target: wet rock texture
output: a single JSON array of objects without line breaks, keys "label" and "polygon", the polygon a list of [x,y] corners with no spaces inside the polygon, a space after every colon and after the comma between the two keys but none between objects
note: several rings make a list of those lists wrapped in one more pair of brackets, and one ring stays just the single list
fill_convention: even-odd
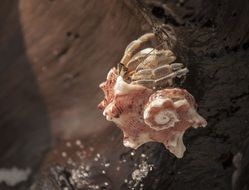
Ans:
[{"label": "wet rock texture", "polygon": [[[100,184],[102,189],[134,189],[178,190],[199,189],[210,190],[249,189],[248,178],[248,154],[249,78],[248,74],[249,22],[248,18],[249,2],[245,0],[209,1],[202,0],[120,1],[110,0],[100,1],[82,1],[52,0],[44,1],[32,0],[8,1],[1,1],[0,33],[1,87],[0,100],[1,128],[0,139],[0,168],[9,168],[13,166],[20,168],[31,167],[33,172],[29,180],[14,187],[9,187],[0,182],[0,189],[6,190],[19,189],[26,189],[32,184],[32,189],[61,189],[66,186],[70,189],[87,189],[84,185],[76,186],[87,165],[91,165],[90,180],[93,185]],[[199,106],[199,112],[208,122],[207,128],[189,129],[184,136],[187,150],[183,159],[175,159],[161,144],[149,143],[141,147],[133,155],[130,149],[124,148],[121,143],[121,133],[104,120],[96,105],[102,99],[98,84],[105,79],[107,71],[119,61],[127,44],[152,28],[160,37],[165,46],[171,48],[177,55],[179,62],[185,63],[190,71],[183,86],[194,95]],[[77,155],[78,149],[66,146],[65,140],[74,142],[79,137],[86,148],[84,158]],[[101,169],[108,163],[111,165],[104,175]],[[100,164],[94,161],[98,153],[103,160]],[[136,175],[139,168],[143,171],[141,175]],[[130,179],[139,179],[138,181],[129,183]],[[72,162],[64,155],[70,155]],[[145,157],[146,161],[140,159]]]}]

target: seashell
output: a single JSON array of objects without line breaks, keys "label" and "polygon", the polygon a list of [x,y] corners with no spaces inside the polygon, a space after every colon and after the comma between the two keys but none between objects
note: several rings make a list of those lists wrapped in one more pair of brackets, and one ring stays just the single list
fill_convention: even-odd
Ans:
[{"label": "seashell", "polygon": [[125,146],[136,149],[144,143],[154,141],[163,143],[166,148],[178,158],[182,158],[186,149],[183,142],[183,135],[186,130],[191,127],[197,128],[198,127],[204,127],[208,124],[205,119],[197,113],[195,100],[191,94],[186,90],[178,88],[168,88],[161,90],[153,91],[153,90],[142,85],[136,84],[128,83],[120,76],[115,68],[112,68],[107,75],[107,80],[99,86],[104,91],[105,97],[98,107],[103,110],[103,114],[107,120],[114,122],[123,132],[124,136],[123,142]]}]

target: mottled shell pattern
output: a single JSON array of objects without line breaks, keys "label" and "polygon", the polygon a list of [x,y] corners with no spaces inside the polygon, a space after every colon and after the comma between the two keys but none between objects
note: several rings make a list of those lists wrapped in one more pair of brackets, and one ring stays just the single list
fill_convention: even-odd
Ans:
[{"label": "mottled shell pattern", "polygon": [[105,97],[98,107],[103,110],[103,114],[107,120],[112,121],[123,131],[124,137],[123,141],[125,146],[137,149],[141,145],[147,142],[154,141],[163,143],[167,149],[177,157],[182,158],[186,149],[183,142],[183,133],[190,127],[205,127],[207,124],[206,120],[197,113],[196,108],[197,106],[193,96],[187,90],[178,88],[173,88],[175,77],[185,77],[188,70],[180,63],[174,63],[176,58],[170,50],[161,50],[148,48],[137,51],[146,42],[155,38],[154,34],[150,33],[142,36],[127,46],[123,57],[117,69],[112,67],[107,76],[107,80],[99,86],[104,91]]}]

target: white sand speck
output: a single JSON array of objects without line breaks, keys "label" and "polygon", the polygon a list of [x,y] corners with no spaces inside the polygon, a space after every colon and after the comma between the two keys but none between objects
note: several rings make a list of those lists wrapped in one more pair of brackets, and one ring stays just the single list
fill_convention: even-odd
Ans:
[{"label": "white sand speck", "polygon": [[21,182],[26,181],[28,178],[31,172],[31,170],[30,168],[24,169],[19,169],[15,167],[13,167],[9,169],[4,168],[0,168],[0,183],[3,182],[4,182],[9,186],[14,186]]}]

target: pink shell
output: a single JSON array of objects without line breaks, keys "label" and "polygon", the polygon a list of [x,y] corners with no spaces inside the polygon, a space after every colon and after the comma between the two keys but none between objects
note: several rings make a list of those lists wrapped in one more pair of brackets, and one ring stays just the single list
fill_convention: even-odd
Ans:
[{"label": "pink shell", "polygon": [[100,86],[105,94],[105,99],[100,103],[98,107],[103,110],[103,114],[107,120],[112,121],[123,131],[124,137],[123,141],[125,146],[133,148],[137,148],[146,142],[155,141],[163,143],[167,149],[177,157],[181,158],[186,150],[182,138],[185,131],[191,126],[195,128],[207,126],[207,122],[196,112],[196,104],[193,96],[183,89],[175,88],[159,90],[155,92],[152,90],[140,85],[134,85],[126,83],[121,76],[118,76],[116,69],[112,68],[108,74],[106,82],[102,83]]}]

